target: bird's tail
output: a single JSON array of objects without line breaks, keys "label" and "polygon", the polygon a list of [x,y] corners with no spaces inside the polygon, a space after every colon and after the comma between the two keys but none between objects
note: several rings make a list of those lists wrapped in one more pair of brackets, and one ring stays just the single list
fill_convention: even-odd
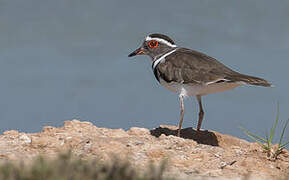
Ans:
[{"label": "bird's tail", "polygon": [[268,87],[275,87],[272,84],[265,80],[261,78],[256,77],[242,74],[238,73],[235,74],[230,76],[231,77],[226,77],[226,79],[228,79],[232,81],[241,82],[246,83],[244,84],[252,85]]}]

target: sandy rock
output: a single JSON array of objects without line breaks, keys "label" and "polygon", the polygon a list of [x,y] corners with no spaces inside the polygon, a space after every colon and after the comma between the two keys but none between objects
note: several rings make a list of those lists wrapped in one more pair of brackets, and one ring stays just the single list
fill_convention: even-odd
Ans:
[{"label": "sandy rock", "polygon": [[10,131],[6,131],[2,134],[5,135],[17,135],[20,133],[18,131],[14,130],[8,130]]},{"label": "sandy rock", "polygon": [[48,133],[55,132],[55,131],[57,128],[50,126],[44,126],[42,130],[43,133]]},{"label": "sandy rock", "polygon": [[24,142],[25,143],[31,143],[32,142],[31,138],[30,138],[25,134],[24,134],[20,136],[19,139],[19,140]]},{"label": "sandy rock", "polygon": [[129,128],[131,129],[126,132],[130,135],[140,136],[143,135],[145,136],[146,135],[150,135],[150,131],[149,130],[144,128],[132,127],[133,128]]},{"label": "sandy rock", "polygon": [[114,129],[100,128],[95,126],[89,122],[82,122],[78,120],[64,121],[64,126],[58,128],[50,126],[45,126],[40,133],[20,133],[14,130],[6,131],[0,137],[0,160],[17,160],[24,159],[27,161],[40,154],[42,154],[52,157],[62,151],[66,151],[70,150],[75,154],[83,158],[92,158],[96,157],[101,160],[108,161],[116,157],[127,160],[137,167],[142,168],[146,167],[151,162],[158,164],[167,161],[167,169],[166,174],[174,175],[182,179],[201,179],[205,177],[209,179],[243,179],[245,175],[250,179],[271,179],[285,174],[289,172],[289,152],[286,150],[280,155],[278,160],[274,162],[267,160],[266,155],[262,150],[258,144],[249,142],[229,135],[224,135],[217,132],[204,130],[198,133],[191,128],[182,129],[181,133],[181,137],[177,137],[177,126],[160,125],[160,127],[150,130],[143,128],[132,127],[127,131],[120,129]]}]

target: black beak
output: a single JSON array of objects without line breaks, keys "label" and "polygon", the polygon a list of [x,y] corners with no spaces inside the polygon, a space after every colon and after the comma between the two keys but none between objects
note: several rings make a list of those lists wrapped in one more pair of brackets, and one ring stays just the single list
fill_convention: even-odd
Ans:
[{"label": "black beak", "polygon": [[128,57],[132,57],[137,55],[141,55],[144,54],[144,49],[142,47],[135,50],[135,51],[128,55]]}]

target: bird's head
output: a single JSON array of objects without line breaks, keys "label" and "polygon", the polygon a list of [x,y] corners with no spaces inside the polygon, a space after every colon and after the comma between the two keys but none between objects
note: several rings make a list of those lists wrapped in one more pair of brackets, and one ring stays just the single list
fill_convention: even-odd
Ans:
[{"label": "bird's head", "polygon": [[138,55],[147,55],[151,57],[153,61],[156,57],[158,57],[173,49],[174,49],[177,47],[172,39],[165,35],[161,34],[151,34],[147,36],[141,46],[130,54],[128,56],[130,57]]}]

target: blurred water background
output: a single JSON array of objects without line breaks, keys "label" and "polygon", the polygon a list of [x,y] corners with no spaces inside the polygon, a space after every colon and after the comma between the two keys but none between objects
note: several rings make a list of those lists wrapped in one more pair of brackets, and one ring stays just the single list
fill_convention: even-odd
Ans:
[{"label": "blurred water background", "polygon": [[[261,77],[273,82],[276,88],[241,87],[234,90],[207,96],[203,98],[205,110],[204,129],[210,129],[240,137],[246,138],[237,126],[241,125],[261,135],[270,128],[276,115],[278,101],[280,102],[281,120],[285,121],[289,116],[289,85],[288,81],[289,51],[289,1],[253,1],[249,0],[235,1],[218,0],[170,1],[86,0],[81,1],[73,0],[0,0],[0,132],[11,129],[29,132],[39,132],[44,125],[59,126],[66,120],[77,119],[91,122],[100,127],[128,129],[133,126],[149,128],[157,127],[161,124],[178,125],[179,107],[177,96],[158,85],[152,72],[150,58],[143,56],[131,59],[126,56],[141,44],[147,34],[157,32],[166,34],[173,38],[178,45],[198,50],[216,58],[231,68],[240,72]],[[197,126],[197,103],[195,98],[190,98],[185,101],[186,109],[183,127]]]}]

